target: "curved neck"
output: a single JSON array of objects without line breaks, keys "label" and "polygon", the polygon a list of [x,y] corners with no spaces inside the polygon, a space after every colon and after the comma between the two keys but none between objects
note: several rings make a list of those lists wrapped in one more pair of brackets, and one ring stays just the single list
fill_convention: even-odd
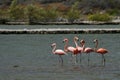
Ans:
[{"label": "curved neck", "polygon": [[76,40],[74,39],[75,46],[78,47],[78,44]]},{"label": "curved neck", "polygon": [[83,51],[84,53],[85,47],[85,43],[82,44]]},{"label": "curved neck", "polygon": [[68,41],[65,42],[64,51],[67,52],[68,50],[67,51],[68,46]]},{"label": "curved neck", "polygon": [[55,54],[56,45],[55,45],[52,50],[52,53]]}]

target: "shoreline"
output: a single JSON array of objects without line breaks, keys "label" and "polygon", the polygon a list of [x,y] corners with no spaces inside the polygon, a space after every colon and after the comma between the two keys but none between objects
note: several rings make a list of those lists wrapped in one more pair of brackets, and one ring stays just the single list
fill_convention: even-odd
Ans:
[{"label": "shoreline", "polygon": [[112,33],[110,34],[115,34],[120,33],[120,29],[86,29],[72,28],[71,29],[67,28],[63,29],[57,28],[58,29],[54,28],[49,29],[43,28],[41,29],[0,29],[0,34],[105,34],[103,33],[107,34]]},{"label": "shoreline", "polygon": [[[68,22],[29,22],[31,23],[27,22],[19,22],[15,21],[13,22],[4,22],[3,26],[4,25],[119,25],[120,23],[120,22],[112,22],[114,21],[107,22],[93,21],[87,21],[73,22],[74,23]],[[1,23],[1,25],[2,25],[2,24]]]}]

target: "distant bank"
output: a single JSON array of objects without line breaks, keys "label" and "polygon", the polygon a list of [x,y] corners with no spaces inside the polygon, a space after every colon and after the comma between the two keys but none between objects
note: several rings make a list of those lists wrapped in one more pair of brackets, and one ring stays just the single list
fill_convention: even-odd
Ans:
[{"label": "distant bank", "polygon": [[115,33],[120,33],[120,29],[115,28],[111,29],[86,29],[72,28],[68,29],[70,28],[63,28],[65,29],[57,28],[51,28],[45,29],[47,28],[35,29],[28,29],[24,28],[26,29],[0,29],[0,34],[102,34],[107,33],[105,34],[110,33],[110,34]]},{"label": "distant bank", "polygon": [[111,25],[116,25],[120,24],[120,22],[111,22],[113,21],[109,22],[105,22],[93,21],[81,21],[79,22],[71,22],[73,23],[69,22],[29,22],[31,23],[27,22],[8,22],[2,23],[0,24],[11,25],[76,25],[74,24],[79,25],[108,25],[106,24]]}]

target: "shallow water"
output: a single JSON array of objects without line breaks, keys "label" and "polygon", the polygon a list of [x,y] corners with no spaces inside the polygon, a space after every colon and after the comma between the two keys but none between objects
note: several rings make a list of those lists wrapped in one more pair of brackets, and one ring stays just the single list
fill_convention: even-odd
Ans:
[{"label": "shallow water", "polygon": [[[25,34],[20,34],[18,35],[12,34],[10,35],[0,35],[0,80],[120,80],[120,34],[63,34],[47,34],[43,35],[35,34],[37,35],[29,34],[31,35]],[[70,45],[74,46],[73,39],[74,36],[78,36],[81,39],[85,39],[86,41],[86,46],[93,47],[94,47],[93,41],[95,38],[99,40],[99,47],[103,47],[109,50],[109,53],[105,55],[106,59],[106,65],[104,68],[101,64],[101,55],[95,53],[91,53],[90,58],[90,66],[87,65],[87,55],[85,54],[82,55],[82,62],[80,65],[79,62],[76,66],[70,59],[71,57],[72,56],[68,55],[63,56],[64,61],[64,65],[62,67],[58,62],[58,56],[51,53],[52,48],[50,47],[51,43],[56,42],[57,44],[57,48],[59,48],[63,49],[64,43],[62,43],[62,41],[64,38],[68,38],[70,40],[69,43]]]}]

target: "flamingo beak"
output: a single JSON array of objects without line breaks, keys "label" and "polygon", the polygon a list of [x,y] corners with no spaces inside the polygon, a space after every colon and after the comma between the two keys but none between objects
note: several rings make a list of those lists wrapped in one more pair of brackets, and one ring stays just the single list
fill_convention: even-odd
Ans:
[{"label": "flamingo beak", "polygon": [[51,48],[53,48],[53,45],[51,45]]},{"label": "flamingo beak", "polygon": [[95,41],[94,39],[93,43],[97,42]]},{"label": "flamingo beak", "polygon": [[98,42],[97,38],[96,40],[95,38],[94,43]]},{"label": "flamingo beak", "polygon": [[80,42],[80,43],[83,47],[83,43]]}]

